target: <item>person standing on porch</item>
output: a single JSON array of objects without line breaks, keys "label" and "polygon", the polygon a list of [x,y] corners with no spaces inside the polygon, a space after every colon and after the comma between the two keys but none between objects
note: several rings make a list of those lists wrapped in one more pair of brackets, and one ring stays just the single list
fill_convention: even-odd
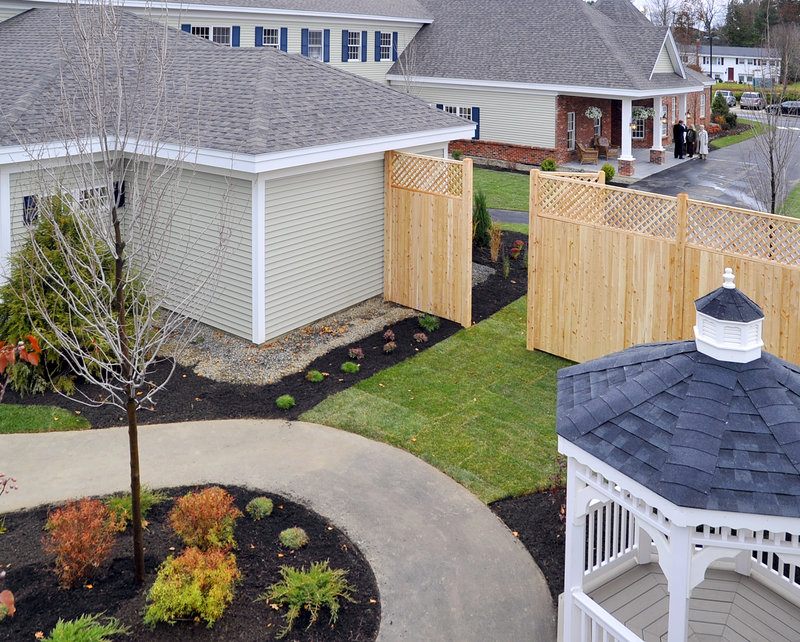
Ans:
[{"label": "person standing on porch", "polygon": [[700,124],[697,136],[697,141],[698,145],[697,150],[698,156],[703,160],[707,160],[708,151],[708,133],[705,128],[703,124]]},{"label": "person standing on porch", "polygon": [[697,136],[697,132],[693,124],[687,127],[686,136],[686,152],[689,158],[692,158],[695,152],[696,142]]},{"label": "person standing on porch", "polygon": [[684,158],[685,151],[684,147],[685,143],[685,136],[686,128],[682,120],[679,120],[673,127],[674,157],[680,159]]}]

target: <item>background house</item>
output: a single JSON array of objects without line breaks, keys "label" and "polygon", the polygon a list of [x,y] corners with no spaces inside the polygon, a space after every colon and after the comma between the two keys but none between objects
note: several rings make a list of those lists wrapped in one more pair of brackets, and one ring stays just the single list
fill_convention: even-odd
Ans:
[{"label": "background house", "polygon": [[681,58],[687,64],[692,64],[700,67],[703,73],[711,77],[716,81],[727,82],[735,82],[751,85],[755,87],[767,87],[780,78],[781,70],[781,59],[776,51],[764,48],[748,47],[735,47],[716,45],[712,47],[698,44],[693,47],[682,47]]},{"label": "background house", "polygon": [[[312,60],[266,47],[235,51],[170,28],[166,36],[170,51],[168,111],[177,126],[156,143],[165,159],[175,155],[178,144],[185,146],[180,194],[166,194],[178,203],[186,229],[214,230],[223,215],[233,238],[218,275],[218,293],[201,319],[212,326],[259,343],[383,292],[384,151],[401,150],[443,156],[450,140],[470,134],[473,125],[435,109],[416,98]],[[59,78],[65,71],[66,95],[76,95],[65,61],[72,32],[67,7],[29,10],[0,23],[0,218],[0,255],[4,261],[25,236],[26,212],[44,188],[37,167],[59,168],[68,150],[63,132],[53,126],[63,105]],[[135,40],[153,22],[123,11],[120,30],[122,37]],[[135,176],[125,176],[126,207],[135,207],[138,186]],[[174,279],[191,279],[193,275],[176,273]],[[93,189],[90,185],[74,184],[76,190]]]}]

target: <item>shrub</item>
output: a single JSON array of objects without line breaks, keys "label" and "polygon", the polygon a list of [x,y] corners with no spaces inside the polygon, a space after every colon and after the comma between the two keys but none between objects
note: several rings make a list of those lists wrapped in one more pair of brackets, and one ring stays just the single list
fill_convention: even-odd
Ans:
[{"label": "shrub", "polygon": [[348,354],[348,358],[353,359],[360,360],[364,358],[364,353],[362,348],[350,348]]},{"label": "shrub", "polygon": [[357,373],[360,368],[360,364],[352,362],[344,362],[340,368],[342,372],[349,373]]},{"label": "shrub", "polygon": [[266,592],[260,598],[272,603],[287,606],[286,625],[280,632],[279,637],[285,637],[291,630],[298,617],[304,612],[308,612],[310,617],[307,629],[319,619],[321,608],[326,608],[330,611],[329,624],[331,628],[337,622],[340,605],[338,600],[343,599],[353,602],[352,594],[355,589],[345,579],[347,571],[329,568],[329,562],[325,562],[313,563],[308,571],[285,566],[280,569],[281,581],[269,586]]},{"label": "shrub", "polygon": [[490,243],[490,256],[492,261],[495,262],[498,260],[499,251],[501,243],[502,237],[502,231],[498,226],[497,228],[493,227],[491,234]]},{"label": "shrub", "polygon": [[730,112],[725,115],[725,124],[727,129],[736,127],[737,123],[737,116],[734,112]]},{"label": "shrub", "polygon": [[[118,619],[113,617],[105,617],[101,614],[97,615],[88,615],[84,614],[74,620],[65,621],[60,618],[48,637],[43,639],[47,642],[110,642],[113,636],[131,634],[129,627],[122,625]],[[100,622],[102,617],[105,623]]]},{"label": "shrub", "polygon": [[196,547],[202,550],[219,549],[227,550],[235,546],[234,533],[234,522],[243,515],[233,504],[234,498],[224,489],[217,487],[208,487],[199,492],[190,492],[177,500],[169,515],[170,525],[187,547]]},{"label": "shrub", "polygon": [[283,410],[287,410],[293,407],[296,403],[292,395],[285,394],[280,396],[276,400],[276,404],[279,409]]},{"label": "shrub", "polygon": [[440,321],[438,317],[433,315],[428,314],[424,314],[418,318],[418,322],[420,326],[429,333],[437,330],[440,326]]},{"label": "shrub", "polygon": [[116,518],[101,501],[94,499],[84,499],[77,502],[70,502],[50,515],[46,524],[47,536],[43,539],[46,552],[55,554],[55,572],[58,576],[62,587],[69,588],[78,582],[89,578],[109,556],[113,547],[117,527]]},{"label": "shrub", "polygon": [[454,149],[451,153],[452,158],[457,161],[462,159],[463,157],[463,151],[459,149]]},{"label": "shrub", "polygon": [[557,171],[557,166],[556,161],[552,158],[549,157],[544,159],[541,163],[541,171]]},{"label": "shrub", "polygon": [[616,172],[614,167],[608,163],[606,163],[600,168],[605,174],[605,180],[606,184],[610,183],[614,176]]},{"label": "shrub", "polygon": [[726,115],[730,112],[730,109],[726,99],[722,94],[716,94],[712,101],[711,109],[713,114],[717,114]]},{"label": "shrub", "polygon": [[426,334],[422,332],[418,333],[415,333],[413,336],[414,341],[418,343],[424,343],[428,341],[428,338]]},{"label": "shrub", "polygon": [[[117,522],[117,527],[120,532],[126,530],[128,522],[132,517],[132,499],[130,494],[119,496],[114,496],[105,500],[105,503],[110,512],[114,515]],[[140,508],[143,521],[151,508],[157,504],[169,499],[167,495],[158,491],[153,491],[146,487],[142,487],[141,490]]]},{"label": "shrub", "polygon": [[308,544],[309,538],[306,532],[302,528],[296,527],[292,527],[282,531],[279,535],[279,538],[281,545],[290,550],[297,550]]},{"label": "shrub", "polygon": [[392,329],[388,329],[384,332],[383,337],[383,339],[388,342],[390,341],[394,341],[396,337],[394,332]]},{"label": "shrub", "polygon": [[475,194],[474,199],[473,222],[473,242],[476,247],[485,247],[489,245],[492,226],[492,221],[488,210],[486,194],[482,189],[478,189]]},{"label": "shrub", "polygon": [[305,377],[309,382],[313,382],[315,383],[320,382],[324,380],[324,375],[320,371],[316,370],[312,370],[307,373]]},{"label": "shrub", "polygon": [[253,520],[258,521],[265,517],[270,516],[273,510],[273,503],[271,499],[262,496],[252,499],[246,506],[246,512]]},{"label": "shrub", "polygon": [[236,564],[235,555],[218,550],[203,551],[190,546],[178,559],[170,555],[159,568],[156,579],[147,596],[148,607],[144,617],[144,622],[154,628],[157,623],[162,622],[173,624],[179,619],[191,619],[204,620],[209,628],[220,618],[233,599],[235,585],[241,576]]},{"label": "shrub", "polygon": [[390,341],[383,345],[383,352],[387,354],[391,353],[397,348],[397,344],[393,341]]}]

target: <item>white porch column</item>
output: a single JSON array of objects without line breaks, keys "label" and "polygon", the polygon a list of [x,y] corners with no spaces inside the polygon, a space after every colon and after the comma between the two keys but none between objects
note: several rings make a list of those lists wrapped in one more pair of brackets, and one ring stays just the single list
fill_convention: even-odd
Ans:
[{"label": "white porch column", "polygon": [[572,592],[576,590],[582,590],[584,569],[585,527],[584,513],[577,507],[577,493],[584,486],[576,477],[576,461],[573,457],[569,457],[567,467],[567,488],[565,534],[565,579],[563,601],[563,620],[560,625],[563,634],[560,639],[566,642],[574,642],[579,640],[580,630],[580,614],[572,598]]},{"label": "white porch column", "polygon": [[686,124],[687,97],[686,94],[679,94],[679,110],[678,119],[684,121],[684,124]]},{"label": "white porch column", "polygon": [[669,537],[669,552],[670,558],[667,564],[661,566],[668,569],[669,614],[668,619],[668,642],[685,642],[688,638],[688,619],[690,590],[690,574],[692,554],[691,539],[691,530],[686,527],[678,527],[673,524],[670,528]]},{"label": "white porch column", "polygon": [[653,122],[653,142],[651,150],[656,151],[664,151],[661,133],[662,129],[661,125],[662,107],[662,96],[653,97],[653,107],[654,111]]},{"label": "white porch column", "polygon": [[632,154],[632,132],[630,127],[632,119],[632,100],[624,97],[621,101],[622,108],[621,115],[622,122],[621,145],[621,151],[620,160],[632,161],[635,160]]}]

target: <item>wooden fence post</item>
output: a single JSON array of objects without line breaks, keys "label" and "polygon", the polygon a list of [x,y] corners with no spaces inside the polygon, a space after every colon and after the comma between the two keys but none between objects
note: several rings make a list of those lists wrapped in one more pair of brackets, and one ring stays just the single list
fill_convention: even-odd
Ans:
[{"label": "wooden fence post", "polygon": [[687,260],[686,253],[686,242],[688,230],[688,194],[680,192],[677,196],[677,208],[676,251],[674,267],[669,288],[672,298],[671,306],[673,313],[673,323],[677,323],[678,327],[671,327],[669,334],[671,339],[678,340],[685,339],[684,335],[686,307],[686,292],[687,285],[686,281],[685,268]]},{"label": "wooden fence post", "polygon": [[536,280],[537,272],[536,267],[537,247],[539,243],[539,216],[541,207],[540,188],[540,170],[532,169],[530,173],[529,200],[529,222],[528,257],[527,317],[526,346],[528,350],[535,350],[534,318],[535,310]]},{"label": "wooden fence post", "polygon": [[600,170],[599,169],[597,173],[598,179],[597,177],[597,182],[604,185],[606,181],[606,175],[604,171]]},{"label": "wooden fence post", "polygon": [[472,305],[472,231],[473,209],[473,160],[466,157],[462,162],[462,216],[466,223],[467,229],[460,228],[457,234],[461,243],[460,252],[465,262],[460,285],[462,310],[457,321],[464,327],[469,327],[472,323],[471,311]]}]

